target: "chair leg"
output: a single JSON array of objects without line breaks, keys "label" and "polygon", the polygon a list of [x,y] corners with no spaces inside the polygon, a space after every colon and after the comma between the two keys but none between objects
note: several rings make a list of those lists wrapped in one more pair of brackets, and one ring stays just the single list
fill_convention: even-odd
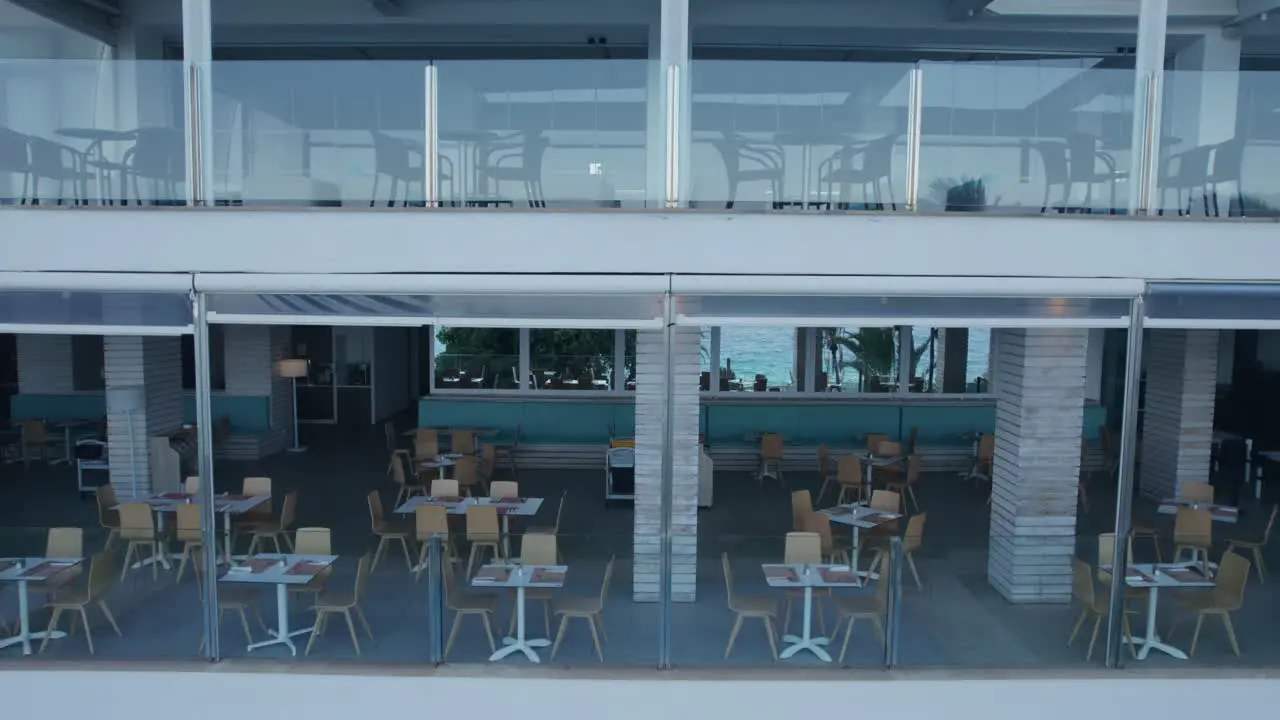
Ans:
[{"label": "chair leg", "polygon": [[[737,636],[740,631],[743,620],[743,616],[737,613],[735,622],[728,640],[724,655],[724,658],[729,658]],[[563,624],[560,632],[563,634]],[[559,642],[559,638],[557,638],[557,646]]]},{"label": "chair leg", "polygon": [[79,607],[79,616],[84,627],[85,636],[88,648],[91,655],[95,655],[95,649],[93,643],[91,630],[89,625],[86,607],[84,604]]},{"label": "chair leg", "polygon": [[120,580],[123,581],[129,570],[134,556],[136,552],[136,546],[131,540],[127,546],[122,563],[122,568]]},{"label": "chair leg", "polygon": [[598,658],[601,663],[603,663],[603,654],[597,629],[594,622],[588,616],[587,620],[589,624],[592,637],[597,653]]},{"label": "chair leg", "polygon": [[357,605],[353,609],[356,615],[370,640],[373,640],[373,634],[369,623],[361,607]]},{"label": "chair leg", "polygon": [[388,537],[384,536],[380,536],[379,542],[374,554],[370,569],[371,574],[375,570],[385,553],[388,541]]},{"label": "chair leg", "polygon": [[777,635],[774,626],[773,619],[767,616],[764,616],[763,620],[772,654],[774,660],[778,660],[778,654],[775,636]]},{"label": "chair leg", "polygon": [[1102,615],[1098,614],[1095,618],[1090,642],[1086,656],[1086,661],[1090,661],[1094,649],[1101,625]]},{"label": "chair leg", "polygon": [[1241,654],[1233,626],[1229,613],[1224,612],[1221,616],[1227,635],[1233,651],[1236,657],[1240,657]]},{"label": "chair leg", "polygon": [[472,571],[480,546],[476,543],[472,543],[469,554],[469,557],[464,578],[464,579],[468,579],[471,577]]},{"label": "chair leg", "polygon": [[843,663],[849,643],[855,619],[852,616],[848,616],[844,639],[842,645],[840,654],[838,659],[839,663]]},{"label": "chair leg", "polygon": [[401,544],[407,567],[410,572],[413,572],[414,566],[409,547],[408,540],[405,536],[398,536],[397,538]]},{"label": "chair leg", "polygon": [[489,613],[486,612],[481,615],[488,642],[492,652],[496,651],[496,646]]},{"label": "chair leg", "polygon": [[122,638],[122,633],[111,611],[104,600],[99,600],[97,603],[101,611],[118,636]]},{"label": "chair leg", "polygon": [[242,628],[245,634],[247,646],[253,643],[253,638],[250,629],[245,608],[242,606],[238,608],[238,612],[241,622]]},{"label": "chair leg", "polygon": [[1198,639],[1201,631],[1204,617],[1203,613],[1198,614],[1195,629],[1193,635],[1192,642],[1188,651],[1188,658],[1193,657],[1198,643]]},{"label": "chair leg", "polygon": [[922,585],[914,560],[912,552],[907,552],[906,557],[907,563],[915,582],[918,591],[922,591]]},{"label": "chair leg", "polygon": [[1255,566],[1258,573],[1260,584],[1265,584],[1265,579],[1266,571],[1260,547],[1253,547],[1253,555],[1255,562]]},{"label": "chair leg", "polygon": [[358,657],[361,656],[361,652],[357,635],[354,623],[350,609],[346,607],[343,612],[349,631],[350,636],[353,644],[353,647]]},{"label": "chair leg", "polygon": [[454,620],[446,644],[444,654],[444,658],[447,659],[447,657],[452,648],[458,634],[462,617],[463,617],[461,613],[455,613]]},{"label": "chair leg", "polygon": [[[325,626],[325,619],[327,615],[326,611],[318,610],[315,623],[306,647],[304,654],[309,656],[316,638],[323,633]],[[454,631],[456,632],[457,626],[457,620],[455,619]],[[450,646],[453,639],[452,633],[450,639]],[[448,651],[446,647],[446,657]]]},{"label": "chair leg", "polygon": [[562,615],[561,619],[552,649],[551,658],[554,659],[562,642],[566,629],[568,621],[568,616]]},{"label": "chair leg", "polygon": [[48,643],[49,637],[57,628],[58,621],[60,618],[62,612],[62,608],[54,608],[51,614],[49,624],[46,630],[46,634],[39,648],[38,653],[43,653]]},{"label": "chair leg", "polygon": [[1089,608],[1083,607],[1079,616],[1068,639],[1067,646],[1070,647],[1073,643],[1089,613]]}]

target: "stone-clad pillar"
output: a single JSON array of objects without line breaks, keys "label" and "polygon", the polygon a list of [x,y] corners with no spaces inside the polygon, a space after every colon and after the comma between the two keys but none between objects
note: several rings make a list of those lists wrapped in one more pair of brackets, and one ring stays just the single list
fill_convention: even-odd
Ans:
[{"label": "stone-clad pillar", "polygon": [[[132,497],[135,488],[140,498],[155,492],[174,491],[176,487],[152,487],[150,441],[153,436],[171,434],[182,425],[182,391],[181,346],[179,337],[108,336],[104,340],[104,363],[107,394],[107,417],[111,483],[122,499]],[[113,389],[143,387],[141,407],[129,413],[113,403]],[[177,480],[169,477],[166,482]]]},{"label": "stone-clad pillar", "polygon": [[1071,560],[1074,550],[1086,360],[1087,329],[996,329],[998,352],[996,386],[997,397],[988,572],[989,581],[1008,601],[1022,603],[1068,602],[1072,596]]},{"label": "stone-clad pillar", "polygon": [[[633,598],[638,601],[654,601],[658,599],[660,572],[662,492],[662,450],[665,439],[663,418],[666,390],[664,331],[638,331],[636,346],[636,488],[635,493]],[[675,329],[675,402],[671,415],[675,438],[672,510],[673,558],[673,602],[692,602],[696,600],[696,580],[699,405],[700,331],[695,327]]]},{"label": "stone-clad pillar", "polygon": [[1209,481],[1219,343],[1217,330],[1149,330],[1145,351],[1146,375],[1139,480],[1141,494],[1156,499],[1174,497],[1183,483]]}]

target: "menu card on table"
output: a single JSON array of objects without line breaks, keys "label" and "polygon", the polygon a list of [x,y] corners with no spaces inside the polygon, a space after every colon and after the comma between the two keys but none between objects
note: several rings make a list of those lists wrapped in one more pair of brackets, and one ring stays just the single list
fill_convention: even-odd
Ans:
[{"label": "menu card on table", "polygon": [[844,505],[826,509],[820,511],[829,516],[834,517],[846,516],[852,514],[853,510],[850,506],[842,506]]},{"label": "menu card on table", "polygon": [[304,560],[296,563],[288,569],[286,574],[296,576],[314,576],[322,572],[328,567],[328,563]]},{"label": "menu card on table", "polygon": [[260,574],[278,566],[282,562],[278,559],[268,558],[249,558],[242,562],[232,568],[232,572]]},{"label": "menu card on table", "polygon": [[508,581],[511,573],[511,568],[503,566],[486,566],[481,568],[474,577],[473,582],[480,583],[504,583]]},{"label": "menu card on table", "polygon": [[853,573],[851,569],[847,567],[835,566],[837,567],[824,567],[820,569],[820,576],[824,582],[833,584],[840,583],[857,583],[859,579],[857,575]]},{"label": "menu card on table", "polygon": [[454,496],[438,496],[428,498],[428,502],[437,503],[453,504],[462,502],[462,498]]}]

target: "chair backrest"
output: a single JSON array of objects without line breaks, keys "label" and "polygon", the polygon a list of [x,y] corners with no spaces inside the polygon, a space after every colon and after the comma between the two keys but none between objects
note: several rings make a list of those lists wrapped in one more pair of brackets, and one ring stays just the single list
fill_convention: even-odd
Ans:
[{"label": "chair backrest", "polygon": [[1240,555],[1234,552],[1225,552],[1221,558],[1213,592],[1214,605],[1221,609],[1233,611],[1239,609],[1243,603],[1244,594],[1251,567],[1251,563]]},{"label": "chair backrest", "polygon": [[874,453],[881,456],[898,456],[902,454],[902,448],[901,443],[894,441],[886,440],[882,440],[875,446]]},{"label": "chair backrest", "polygon": [[407,482],[404,463],[406,454],[399,450],[393,450],[389,462],[389,468],[393,481],[398,485],[405,485]]},{"label": "chair backrest", "polygon": [[100,525],[105,528],[119,526],[119,515],[117,511],[112,509],[119,503],[113,486],[109,485],[98,486],[95,493]]},{"label": "chair backrest", "polygon": [[1212,531],[1212,516],[1208,510],[1187,508],[1177,509],[1174,528],[1174,544],[1183,544],[1201,547],[1207,547],[1211,545]]},{"label": "chair backrest", "polygon": [[490,498],[493,500],[499,500],[519,498],[519,486],[517,481],[494,481],[490,487]]},{"label": "chair backrest", "polygon": [[831,457],[829,447],[824,443],[820,443],[817,449],[818,470],[820,478],[825,480],[832,473],[832,468]]},{"label": "chair backrest", "polygon": [[459,485],[457,480],[451,479],[437,479],[431,481],[430,490],[431,497],[443,497],[450,498],[459,496]]},{"label": "chair backrest", "polygon": [[836,458],[837,470],[837,481],[843,484],[860,485],[864,482],[864,475],[863,466],[860,458],[854,455],[841,455]]},{"label": "chair backrest", "polygon": [[904,537],[904,550],[911,551],[918,549],[922,544],[923,535],[927,518],[927,513],[920,513],[911,517],[908,521]]},{"label": "chair backrest", "polygon": [[24,420],[19,423],[21,431],[21,438],[24,443],[42,443],[47,441],[48,437],[46,427],[43,420]]},{"label": "chair backrest", "polygon": [[520,558],[522,563],[533,565],[557,565],[557,551],[556,536],[549,534],[525,534],[521,540],[521,551]]},{"label": "chair backrest", "polygon": [[601,585],[599,600],[602,609],[606,600],[615,564],[615,560],[616,556],[611,555],[606,567]]},{"label": "chair backrest", "polygon": [[866,435],[866,449],[868,452],[875,453],[880,443],[890,439],[887,434],[877,433],[870,433]]},{"label": "chair backrest", "polygon": [[1072,557],[1072,573],[1073,593],[1078,600],[1087,607],[1094,608],[1096,604],[1092,574],[1089,566],[1083,561],[1078,558]]},{"label": "chair backrest", "polygon": [[559,533],[561,525],[563,513],[567,498],[567,490],[562,491],[562,492],[557,511],[554,525],[554,529],[557,534]]},{"label": "chair backrest", "polygon": [[919,431],[919,426],[913,426],[910,431],[906,445],[904,449],[908,455],[913,455],[915,454]]},{"label": "chair backrest", "polygon": [[384,435],[388,450],[392,452],[396,451],[398,447],[398,440],[393,421],[386,421],[383,426],[384,428]]},{"label": "chair backrest", "polygon": [[995,449],[995,436],[992,434],[983,434],[979,442],[978,455],[979,460],[983,462],[989,462],[994,459]]},{"label": "chair backrest", "polygon": [[762,459],[769,461],[781,461],[784,451],[784,440],[782,435],[775,433],[764,433],[761,437],[761,449],[760,451]]},{"label": "chair backrest", "polygon": [[52,527],[47,532],[45,556],[52,558],[83,558],[83,532],[81,528],[75,527]]},{"label": "chair backrest", "polygon": [[370,554],[366,553],[358,561],[354,590],[352,599],[353,603],[358,605],[361,599],[364,594],[370,572],[371,562],[371,558]]},{"label": "chair backrest", "polygon": [[1066,143],[1059,141],[1045,141],[1036,143],[1033,146],[1040,156],[1044,169],[1045,183],[1051,185],[1064,183],[1069,180],[1069,170]]},{"label": "chair backrest", "polygon": [[244,477],[242,488],[242,494],[249,496],[268,496],[272,495],[272,481],[270,477],[254,476]]},{"label": "chair backrest", "polygon": [[414,454],[417,459],[428,459],[440,456],[438,434],[434,431],[430,431],[430,434],[425,434],[420,430],[418,435],[415,436],[414,449]]},{"label": "chair backrest", "polygon": [[722,553],[722,572],[726,589],[727,605],[731,611],[736,611],[735,595],[733,589],[733,581],[731,568],[729,558],[727,553]]},{"label": "chair backrest", "polygon": [[29,169],[29,153],[27,136],[4,127],[0,127],[0,170],[9,172],[24,173]]},{"label": "chair backrest", "polygon": [[821,545],[821,538],[817,532],[789,532],[786,536],[784,552],[784,562],[790,564],[818,564],[822,562]]},{"label": "chair backrest", "polygon": [[478,483],[479,476],[478,471],[478,460],[473,456],[464,456],[456,459],[454,469],[454,478],[460,487],[465,487],[472,486]]},{"label": "chair backrest", "polygon": [[[1098,566],[1114,565],[1114,553],[1116,537],[1114,533],[1103,533],[1098,535],[1097,544]],[[1132,543],[1130,542],[1126,549],[1126,562],[1131,564],[1133,562]]]},{"label": "chair backrest", "polygon": [[466,534],[468,540],[489,540],[496,539],[500,532],[497,512],[494,506],[471,505],[466,508]]},{"label": "chair backrest", "polygon": [[803,530],[806,517],[813,511],[813,505],[810,492],[807,490],[799,490],[791,492],[791,505],[793,524],[793,530]]},{"label": "chair backrest", "polygon": [[920,455],[911,455],[908,457],[907,470],[907,475],[906,479],[908,483],[913,483],[917,481],[922,470],[923,460]]},{"label": "chair backrest", "polygon": [[468,455],[472,455],[476,454],[476,445],[474,432],[469,431],[453,431],[451,438],[451,448],[452,452]]},{"label": "chair backrest", "polygon": [[90,561],[89,576],[87,588],[88,600],[96,600],[104,598],[118,581],[121,573],[122,556],[118,552],[111,550],[103,550],[93,555]]},{"label": "chair backrest", "polygon": [[380,495],[377,490],[371,490],[367,496],[367,503],[370,515],[372,525],[375,531],[384,523],[384,510]]},{"label": "chair backrest", "polygon": [[896,513],[901,511],[901,497],[899,493],[887,490],[875,490],[872,494],[870,502],[870,507],[876,510]]},{"label": "chair backrest", "polygon": [[279,529],[285,530],[292,526],[294,522],[296,510],[298,491],[294,490],[286,494],[283,501],[279,523]]},{"label": "chair backrest", "polygon": [[325,527],[304,527],[298,529],[295,534],[294,547],[295,553],[306,555],[332,555],[331,533],[330,529]]},{"label": "chair backrest", "polygon": [[1214,502],[1214,488],[1209,483],[1183,483],[1178,490],[1178,498],[1189,502],[1198,503],[1208,503],[1210,504]]},{"label": "chair backrest", "polygon": [[824,556],[830,553],[833,547],[833,541],[830,517],[824,513],[818,512],[810,512],[805,518],[800,530],[818,535],[820,542],[820,550]]},{"label": "chair backrest", "polygon": [[496,464],[497,454],[495,445],[485,445],[480,448],[480,454],[479,473],[481,478],[488,479],[492,477]]},{"label": "chair backrest", "polygon": [[131,502],[119,505],[119,510],[121,526],[120,531],[121,537],[127,540],[153,540],[155,535],[153,514],[150,506],[144,503]]},{"label": "chair backrest", "polygon": [[176,533],[178,541],[189,542],[201,542],[203,538],[201,530],[201,505],[194,503],[190,503],[177,506],[176,515],[176,522],[177,528]]},{"label": "chair backrest", "polygon": [[426,542],[432,535],[447,536],[449,532],[447,510],[441,506],[419,506],[415,511],[415,530],[416,538],[421,542]]},{"label": "chair backrest", "polygon": [[197,476],[189,476],[184,480],[183,489],[183,494],[190,496],[197,496],[200,492],[200,478]]}]

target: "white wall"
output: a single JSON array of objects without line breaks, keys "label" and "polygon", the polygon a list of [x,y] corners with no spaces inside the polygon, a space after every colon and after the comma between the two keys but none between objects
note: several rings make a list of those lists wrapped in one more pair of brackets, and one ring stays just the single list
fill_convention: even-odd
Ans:
[{"label": "white wall", "polygon": [[1280,681],[1229,676],[1198,679],[1182,676],[1160,679],[1134,671],[1062,679],[997,680],[988,675],[946,679],[909,679],[900,674],[811,670],[805,682],[796,673],[743,671],[739,680],[691,682],[686,674],[592,672],[597,679],[576,678],[556,669],[557,679],[522,679],[518,671],[467,677],[326,675],[264,671],[271,665],[256,665],[253,672],[240,673],[225,665],[191,672],[137,671],[16,670],[17,661],[0,673],[0,696],[17,699],[18,707],[39,707],[42,716],[53,718],[95,717],[106,708],[118,708],[110,717],[128,716],[132,720],[170,720],[180,706],[185,720],[278,720],[283,698],[287,698],[288,716],[320,720],[418,716],[441,717],[471,713],[500,686],[503,704],[517,704],[520,720],[646,720],[706,717],[739,720],[777,720],[794,712],[799,697],[809,717],[848,717],[855,698],[859,717],[892,717],[898,720],[971,720],[1073,720],[1096,716],[1195,720],[1222,715],[1225,697],[1232,708],[1268,708],[1280,703]]},{"label": "white wall", "polygon": [[374,390],[373,403],[374,421],[380,421],[408,407],[411,397],[409,351],[409,330],[405,328],[378,328],[373,330],[374,350],[373,375]]}]

